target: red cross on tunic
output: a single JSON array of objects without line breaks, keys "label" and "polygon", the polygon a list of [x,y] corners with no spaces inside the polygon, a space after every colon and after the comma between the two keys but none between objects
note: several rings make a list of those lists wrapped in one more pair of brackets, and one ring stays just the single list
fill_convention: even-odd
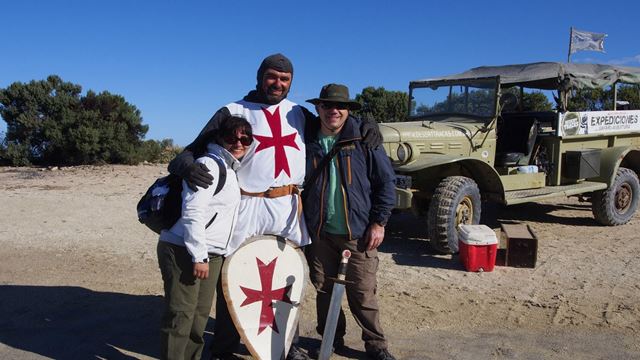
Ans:
[{"label": "red cross on tunic", "polygon": [[246,298],[240,306],[241,307],[260,301],[261,307],[258,335],[269,325],[274,331],[279,333],[274,314],[272,302],[276,300],[292,304],[288,294],[292,286],[291,284],[279,289],[272,290],[272,283],[277,257],[265,265],[260,259],[256,258],[261,284],[261,290],[250,289],[242,286],[239,286],[246,296]]},{"label": "red cross on tunic", "polygon": [[275,167],[274,178],[275,180],[283,170],[290,178],[291,176],[287,156],[285,150],[285,145],[300,150],[295,141],[297,131],[282,137],[282,128],[279,107],[277,107],[272,115],[269,111],[263,108],[262,110],[265,115],[267,121],[272,134],[272,137],[258,135],[253,135],[255,139],[259,141],[259,144],[256,149],[255,153],[274,146]]}]

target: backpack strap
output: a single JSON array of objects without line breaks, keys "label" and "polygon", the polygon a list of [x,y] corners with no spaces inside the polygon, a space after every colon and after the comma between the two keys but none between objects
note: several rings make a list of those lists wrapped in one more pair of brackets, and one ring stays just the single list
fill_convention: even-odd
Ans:
[{"label": "backpack strap", "polygon": [[313,183],[328,164],[330,161],[337,153],[340,149],[340,146],[336,146],[334,145],[328,154],[324,156],[321,161],[304,183],[304,185]]},{"label": "backpack strap", "polygon": [[217,157],[215,157],[208,153],[204,154],[215,161],[219,168],[219,180],[217,184],[217,186],[214,192],[214,196],[220,192],[226,182],[227,172],[226,167],[222,160]]}]

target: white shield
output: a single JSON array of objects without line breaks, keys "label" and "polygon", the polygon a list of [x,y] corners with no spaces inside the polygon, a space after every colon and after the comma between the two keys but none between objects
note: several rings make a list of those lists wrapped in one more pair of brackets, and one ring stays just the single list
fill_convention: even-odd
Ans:
[{"label": "white shield", "polygon": [[222,271],[222,286],[230,314],[243,341],[255,359],[284,359],[292,342],[299,316],[299,305],[303,297],[308,273],[308,268],[302,251],[289,241],[273,236],[262,235],[251,238],[232,255],[226,258]]}]

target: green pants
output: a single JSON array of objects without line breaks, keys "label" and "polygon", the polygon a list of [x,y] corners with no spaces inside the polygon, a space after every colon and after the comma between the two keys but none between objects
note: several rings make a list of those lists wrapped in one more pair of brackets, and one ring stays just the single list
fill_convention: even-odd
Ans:
[{"label": "green pants", "polygon": [[209,254],[209,278],[202,280],[194,277],[192,259],[185,247],[175,245],[159,240],[157,247],[158,261],[164,283],[165,307],[161,322],[161,359],[201,359],[204,343],[203,335],[207,323],[223,261],[223,257],[219,255]]}]

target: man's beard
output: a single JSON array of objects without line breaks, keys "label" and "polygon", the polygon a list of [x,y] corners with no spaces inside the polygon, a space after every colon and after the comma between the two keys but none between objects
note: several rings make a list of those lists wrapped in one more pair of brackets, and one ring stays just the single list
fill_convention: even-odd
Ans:
[{"label": "man's beard", "polygon": [[272,105],[278,104],[280,102],[287,97],[289,90],[287,89],[288,90],[284,91],[279,95],[272,95],[268,93],[263,94],[267,104]]},{"label": "man's beard", "polygon": [[285,92],[280,95],[273,95],[265,94],[265,96],[264,96],[267,101],[267,104],[272,105],[274,105],[278,103],[286,98],[289,91]]}]

